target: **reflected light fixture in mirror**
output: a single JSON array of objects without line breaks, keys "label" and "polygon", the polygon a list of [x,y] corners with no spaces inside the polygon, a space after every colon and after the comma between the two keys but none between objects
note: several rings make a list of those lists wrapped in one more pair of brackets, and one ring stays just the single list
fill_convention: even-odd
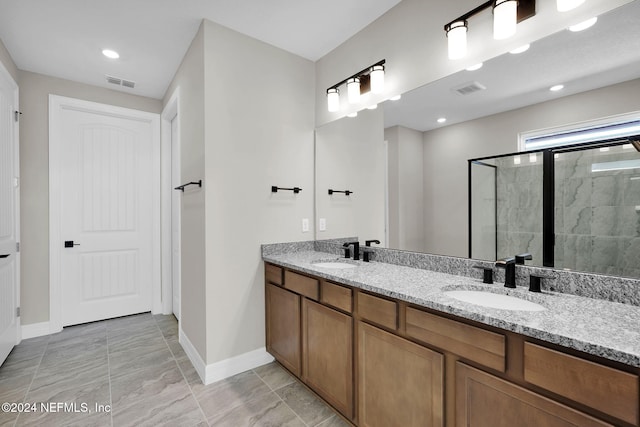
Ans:
[{"label": "reflected light fixture in mirror", "polygon": [[585,0],[557,0],[557,10],[560,12],[564,12],[569,11],[576,8],[582,4],[583,4]]},{"label": "reflected light fixture in mirror", "polygon": [[463,58],[466,54],[467,50],[467,37],[468,25],[466,20],[455,22],[449,25],[448,30],[446,30],[448,41],[448,57],[452,60]]},{"label": "reflected light fixture in mirror", "polygon": [[598,17],[594,17],[575,25],[570,26],[568,29],[573,32],[579,32],[587,29],[591,27],[596,24]]},{"label": "reflected light fixture in mirror", "polygon": [[340,107],[339,90],[336,88],[332,88],[327,90],[327,94],[328,110],[330,112],[335,112],[339,111]]},{"label": "reflected light fixture in mirror", "polygon": [[517,16],[517,8],[518,2],[515,0],[496,0],[493,10],[494,15],[493,24],[493,37],[497,40],[502,40],[510,37],[516,32]]}]

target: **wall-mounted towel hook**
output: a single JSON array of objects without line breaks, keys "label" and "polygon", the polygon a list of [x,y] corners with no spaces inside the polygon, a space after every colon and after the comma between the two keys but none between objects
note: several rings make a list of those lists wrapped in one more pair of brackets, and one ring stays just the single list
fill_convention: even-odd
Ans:
[{"label": "wall-mounted towel hook", "polygon": [[202,180],[200,180],[196,182],[189,182],[174,188],[175,190],[179,190],[183,192],[185,191],[185,187],[189,186],[190,185],[197,185],[198,187],[202,187]]},{"label": "wall-mounted towel hook", "polygon": [[329,196],[335,193],[342,193],[348,196],[351,194],[353,194],[353,191],[347,190],[341,191],[330,189],[328,191]]},{"label": "wall-mounted towel hook", "polygon": [[275,186],[273,186],[272,185],[271,190],[273,193],[278,192],[278,190],[292,191],[296,194],[297,194],[302,191],[302,189],[298,187],[288,188],[283,188]]}]

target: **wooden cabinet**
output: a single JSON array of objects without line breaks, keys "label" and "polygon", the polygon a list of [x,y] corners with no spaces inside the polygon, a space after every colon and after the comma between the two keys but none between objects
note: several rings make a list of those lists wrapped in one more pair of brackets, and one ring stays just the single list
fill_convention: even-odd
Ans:
[{"label": "wooden cabinet", "polygon": [[302,351],[303,363],[303,380],[320,395],[349,419],[353,418],[353,322],[352,317],[304,298],[302,305],[303,345]]},{"label": "wooden cabinet", "polygon": [[267,349],[278,361],[295,375],[301,375],[301,358],[300,351],[301,347],[300,296],[267,282],[265,291],[266,303],[266,335]]},{"label": "wooden cabinet", "polygon": [[444,357],[438,353],[365,323],[358,322],[358,358],[359,426],[376,427],[401,426],[405,427],[442,426],[444,421],[443,404],[444,380]]},{"label": "wooden cabinet", "polygon": [[482,371],[457,362],[456,367],[456,426],[519,427],[599,427],[611,425],[506,381]]}]

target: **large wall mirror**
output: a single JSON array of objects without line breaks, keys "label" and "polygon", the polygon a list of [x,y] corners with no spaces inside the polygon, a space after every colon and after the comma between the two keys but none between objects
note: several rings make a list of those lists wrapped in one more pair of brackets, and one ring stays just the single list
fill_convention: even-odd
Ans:
[{"label": "large wall mirror", "polygon": [[[462,71],[404,94],[399,101],[387,101],[374,110],[362,110],[356,118],[344,118],[321,127],[316,132],[316,220],[331,218],[324,230],[316,224],[316,239],[358,235],[361,240],[377,238],[388,248],[463,257],[469,254],[468,159],[519,152],[518,137],[522,133],[580,123],[640,111],[640,27],[636,24],[640,13],[640,1],[636,0],[598,17],[595,26],[580,32],[563,31],[532,43],[527,51],[517,54],[505,54],[486,62],[479,69]],[[610,250],[593,250],[593,236],[581,236],[576,242],[591,253],[592,263],[573,264],[567,268],[636,277],[638,270],[604,270],[593,267],[600,252],[611,257],[614,250],[629,262],[640,265],[640,255],[631,256],[629,251],[640,247],[640,168],[624,172],[630,181],[620,195],[633,204],[634,193],[638,195],[636,214],[609,218],[624,239],[608,242]],[[583,186],[577,180],[563,183],[563,212],[583,212],[580,222],[590,221],[588,211],[593,210],[586,192],[616,190]],[[340,189],[360,188],[348,198],[328,197],[328,186],[340,184]],[[522,204],[509,214],[494,212],[497,216],[526,215],[528,197],[521,196]],[[499,191],[519,191],[516,180]],[[564,84],[562,91],[550,92],[549,87]],[[535,256],[530,264],[542,266],[542,260]],[[627,225],[616,225],[621,221],[629,221]]]}]

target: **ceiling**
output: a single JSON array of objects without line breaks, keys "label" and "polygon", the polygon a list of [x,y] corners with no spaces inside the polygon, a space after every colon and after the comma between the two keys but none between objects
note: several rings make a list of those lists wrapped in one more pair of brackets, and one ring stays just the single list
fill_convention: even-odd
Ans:
[{"label": "ceiling", "polygon": [[[526,52],[516,55],[508,53],[486,62],[482,68],[476,71],[462,71],[407,93],[398,102],[388,101],[384,104],[385,128],[397,125],[423,131],[474,119],[625,81],[640,78],[640,1],[636,0],[600,16],[594,26],[584,31],[575,33],[565,30],[531,44],[531,48]],[[451,89],[476,81],[482,84],[487,89],[462,96]],[[550,92],[549,87],[561,83],[566,87],[558,92]],[[441,116],[448,120],[441,125],[436,122]]]},{"label": "ceiling", "polygon": [[[102,2],[86,0],[0,0],[0,37],[19,69],[159,99],[163,97],[203,18],[210,20],[313,61],[317,60],[338,46],[396,5],[400,0],[173,0],[111,0]],[[123,88],[106,83],[105,74],[135,82],[135,89]],[[120,60],[109,60],[100,53],[106,47],[120,52]]]}]

